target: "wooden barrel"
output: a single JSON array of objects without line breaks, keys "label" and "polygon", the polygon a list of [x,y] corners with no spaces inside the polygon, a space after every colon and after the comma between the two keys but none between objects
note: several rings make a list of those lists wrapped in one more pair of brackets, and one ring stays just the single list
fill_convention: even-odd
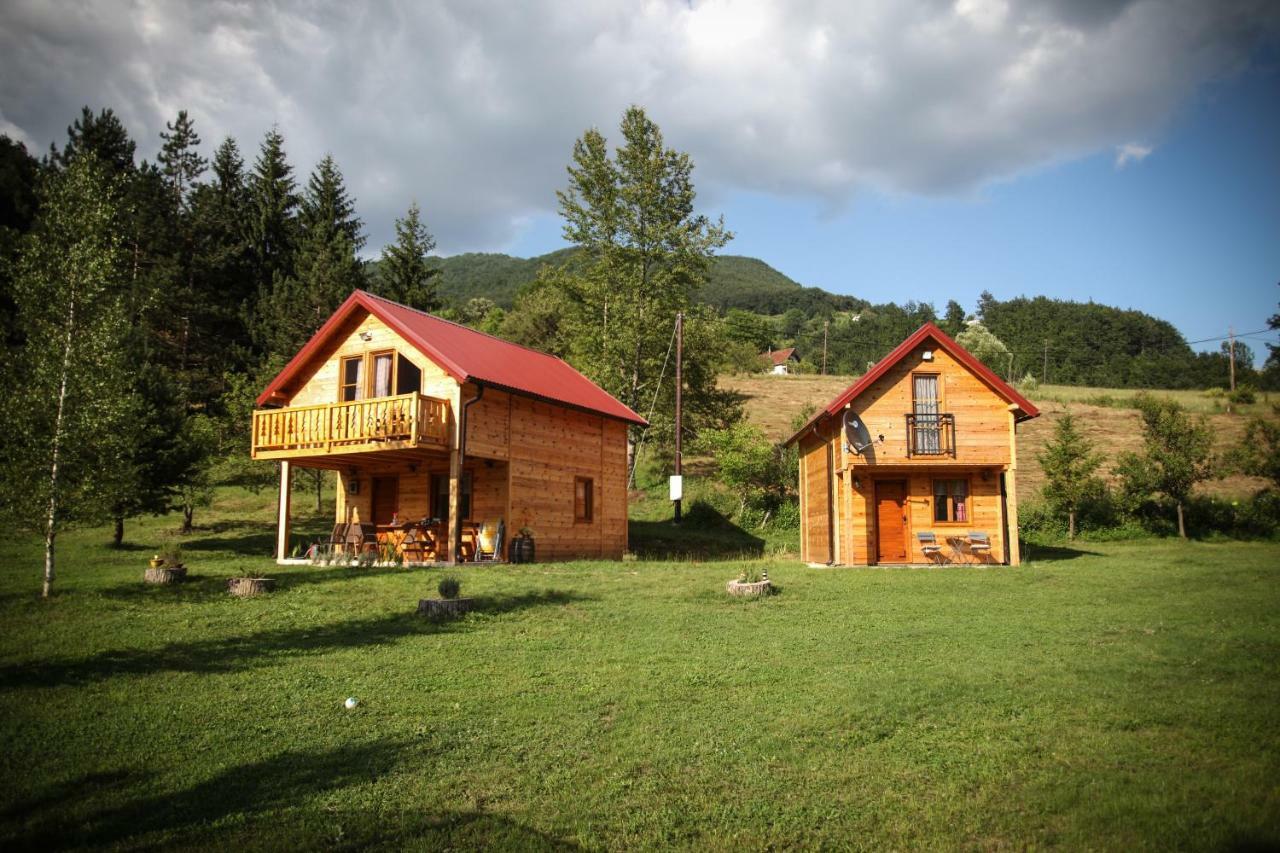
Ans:
[{"label": "wooden barrel", "polygon": [[518,536],[512,539],[510,550],[511,560],[514,563],[531,563],[535,561],[535,547],[533,538],[526,536]]}]

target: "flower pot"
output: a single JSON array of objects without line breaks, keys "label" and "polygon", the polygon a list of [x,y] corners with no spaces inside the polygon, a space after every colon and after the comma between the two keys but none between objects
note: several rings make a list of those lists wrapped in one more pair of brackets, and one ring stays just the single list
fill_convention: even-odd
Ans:
[{"label": "flower pot", "polygon": [[149,568],[156,569],[164,567],[166,560],[160,557],[154,557],[149,560]]},{"label": "flower pot", "polygon": [[186,566],[160,566],[153,566],[144,571],[144,582],[151,584],[158,584],[163,585],[177,583],[185,580],[187,571]]},{"label": "flower pot", "polygon": [[251,578],[241,577],[239,578],[229,578],[228,583],[228,590],[232,595],[240,597],[250,597],[271,591],[274,587],[275,578]]},{"label": "flower pot", "polygon": [[471,609],[473,602],[472,598],[458,598],[454,599],[420,599],[417,612],[430,618],[435,619],[451,618],[463,615]]},{"label": "flower pot", "polygon": [[770,593],[771,589],[771,583],[768,579],[749,583],[736,580],[729,581],[726,586],[727,591],[730,595],[738,597],[758,597]]}]

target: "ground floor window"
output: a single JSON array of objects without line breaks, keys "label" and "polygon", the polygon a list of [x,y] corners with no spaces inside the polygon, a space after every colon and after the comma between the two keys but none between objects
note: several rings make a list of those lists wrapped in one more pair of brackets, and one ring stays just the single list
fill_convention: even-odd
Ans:
[{"label": "ground floor window", "polygon": [[575,477],[575,521],[587,523],[593,521],[594,484],[592,478]]},{"label": "ground floor window", "polygon": [[[431,516],[442,521],[448,519],[450,476],[446,474],[433,474],[431,478],[432,487]],[[460,517],[467,520],[471,517],[472,478],[470,472],[464,472],[460,484]]]},{"label": "ground floor window", "polygon": [[939,522],[955,522],[960,523],[969,521],[968,504],[968,481],[964,479],[935,479],[934,484],[934,521]]}]

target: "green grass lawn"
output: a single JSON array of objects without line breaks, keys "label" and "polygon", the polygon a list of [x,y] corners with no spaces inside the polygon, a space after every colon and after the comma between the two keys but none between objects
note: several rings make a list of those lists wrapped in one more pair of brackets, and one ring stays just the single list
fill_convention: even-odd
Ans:
[{"label": "green grass lawn", "polygon": [[756,603],[728,600],[722,586],[742,565],[726,562],[581,563],[463,569],[464,591],[481,599],[479,613],[438,625],[412,615],[418,598],[433,592],[440,570],[292,568],[278,570],[280,590],[257,600],[231,599],[223,579],[244,568],[268,569],[270,500],[224,494],[218,515],[185,543],[193,580],[177,588],[143,588],[142,566],[173,518],[130,526],[131,550],[110,551],[103,529],[64,537],[56,599],[38,601],[39,546],[0,545],[0,847],[386,847],[749,847],[1208,848],[1280,844],[1280,545],[1259,543],[1145,542],[1033,549],[1026,567],[925,570],[812,569],[782,558],[763,562],[783,593]]}]

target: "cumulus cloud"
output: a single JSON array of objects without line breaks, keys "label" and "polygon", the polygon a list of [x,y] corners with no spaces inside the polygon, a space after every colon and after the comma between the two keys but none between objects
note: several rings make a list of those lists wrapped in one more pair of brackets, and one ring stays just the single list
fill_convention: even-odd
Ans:
[{"label": "cumulus cloud", "polygon": [[343,166],[376,247],[390,238],[392,220],[417,198],[445,252],[506,246],[532,214],[553,209],[572,142],[589,125],[611,132],[628,103],[645,105],[672,144],[693,154],[704,198],[735,189],[811,197],[836,206],[864,187],[920,194],[956,194],[1037,166],[1151,137],[1196,87],[1245,64],[1259,40],[1280,31],[1278,6],[1265,0],[958,0],[814,0],[808,3],[648,0],[582,2],[323,2],[124,2],[13,0],[0,15],[0,114],[42,148],[63,135],[83,104],[113,107],[139,140],[141,153],[154,154],[160,129],[183,107],[190,111],[209,148],[224,134],[234,135],[251,158],[264,131],[278,123],[292,160],[303,174],[327,151]]},{"label": "cumulus cloud", "polygon": [[1131,163],[1139,163],[1152,153],[1153,147],[1134,143],[1126,143],[1116,147],[1115,168],[1122,169]]}]

